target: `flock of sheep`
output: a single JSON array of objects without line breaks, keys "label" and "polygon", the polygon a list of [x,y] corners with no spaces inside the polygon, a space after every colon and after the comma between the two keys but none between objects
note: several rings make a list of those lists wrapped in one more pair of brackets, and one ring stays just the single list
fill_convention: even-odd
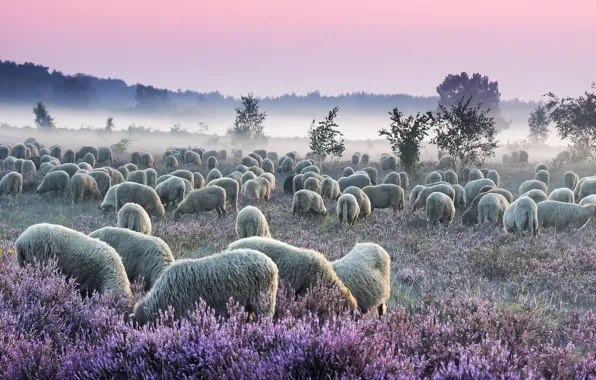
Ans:
[{"label": "flock of sheep", "polygon": [[[53,192],[71,197],[74,204],[86,199],[101,199],[100,210],[117,213],[117,226],[102,228],[88,235],[57,225],[42,223],[28,227],[15,242],[19,265],[54,260],[64,274],[76,279],[83,296],[96,291],[131,296],[130,282],[143,279],[146,293],[127,317],[139,324],[151,322],[170,306],[178,317],[194,310],[195,303],[202,299],[220,315],[225,315],[231,297],[248,311],[260,315],[273,315],[279,280],[302,296],[318,281],[340,290],[349,306],[366,312],[375,308],[383,316],[390,293],[390,257],[382,247],[372,243],[358,243],[341,259],[330,263],[321,252],[292,246],[272,238],[267,220],[258,207],[248,205],[238,212],[238,197],[242,196],[249,200],[268,199],[276,186],[276,172],[284,176],[283,191],[293,195],[293,214],[328,215],[323,198],[335,200],[338,222],[352,226],[360,219],[365,219],[376,209],[391,208],[397,213],[405,208],[405,190],[410,186],[407,173],[395,171],[399,161],[394,155],[382,154],[380,167],[388,173],[380,180],[377,169],[369,166],[357,171],[347,166],[338,180],[326,175],[309,159],[299,160],[296,151],[280,157],[275,153],[259,149],[246,155],[234,148],[231,152],[241,165],[225,177],[218,168],[219,160],[226,159],[227,151],[179,148],[167,149],[161,160],[169,174],[158,176],[152,154],[134,151],[128,164],[113,169],[111,148],[82,147],[78,152],[55,145],[47,149],[32,138],[22,144],[0,145],[0,158],[4,169],[10,171],[0,181],[0,193],[16,195],[22,192],[24,178],[34,176],[43,177],[36,193]],[[555,189],[547,196],[550,177],[546,164],[536,164],[534,178],[521,183],[517,200],[507,189],[500,188],[500,175],[496,170],[465,168],[461,171],[462,186],[452,157],[444,154],[433,172],[427,174],[424,185],[417,185],[410,191],[409,204],[413,210],[424,208],[429,226],[452,224],[457,208],[461,210],[463,224],[490,223],[502,226],[506,232],[529,232],[535,236],[539,227],[582,228],[596,212],[596,176],[581,178],[569,171],[564,176],[565,188]],[[223,252],[199,259],[176,260],[167,244],[161,239],[152,235],[152,218],[161,218],[171,209],[175,221],[184,215],[215,210],[221,218],[225,216],[228,205],[235,214],[237,239]],[[354,153],[351,163],[358,166],[370,165],[369,154]],[[179,168],[180,164],[207,165],[208,175]]]}]

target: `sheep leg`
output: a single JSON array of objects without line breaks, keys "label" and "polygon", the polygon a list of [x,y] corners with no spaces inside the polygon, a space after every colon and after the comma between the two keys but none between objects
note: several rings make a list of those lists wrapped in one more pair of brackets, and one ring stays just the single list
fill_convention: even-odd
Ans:
[{"label": "sheep leg", "polygon": [[377,310],[379,318],[383,316],[385,314],[387,306],[386,307],[386,303],[383,303],[377,307]]}]

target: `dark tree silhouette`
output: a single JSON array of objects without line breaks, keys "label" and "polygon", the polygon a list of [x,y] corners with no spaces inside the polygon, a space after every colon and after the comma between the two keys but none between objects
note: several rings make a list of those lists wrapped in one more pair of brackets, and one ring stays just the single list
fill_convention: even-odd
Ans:
[{"label": "dark tree silhouette", "polygon": [[236,115],[234,126],[228,130],[228,133],[235,142],[249,141],[262,142],[268,139],[264,133],[264,123],[267,117],[266,112],[259,111],[259,98],[252,93],[250,93],[246,96],[241,95],[241,106],[235,109]]},{"label": "dark tree silhouette", "polygon": [[151,112],[172,110],[174,107],[167,91],[169,90],[156,88],[152,86],[147,86],[140,84],[136,84],[136,90],[135,99],[137,103],[136,109]]},{"label": "dark tree silhouette", "polygon": [[316,120],[312,121],[308,134],[310,140],[309,147],[314,157],[320,162],[324,161],[327,156],[336,157],[340,158],[345,150],[343,135],[338,129],[339,125],[335,121],[339,108],[336,106],[329,112],[324,121],[318,122],[318,126],[315,126]]},{"label": "dark tree silhouette", "polygon": [[42,102],[38,102],[34,108],[33,107],[33,112],[35,116],[35,123],[38,128],[54,129],[55,128],[54,118],[50,114],[46,106]]},{"label": "dark tree silhouette", "polygon": [[115,129],[114,118],[112,117],[108,117],[106,120],[105,131],[111,132]]},{"label": "dark tree silhouette", "polygon": [[528,119],[529,133],[528,137],[530,144],[534,146],[539,145],[543,145],[548,138],[550,133],[548,126],[550,122],[549,119],[548,112],[545,106],[539,105],[530,115]]}]

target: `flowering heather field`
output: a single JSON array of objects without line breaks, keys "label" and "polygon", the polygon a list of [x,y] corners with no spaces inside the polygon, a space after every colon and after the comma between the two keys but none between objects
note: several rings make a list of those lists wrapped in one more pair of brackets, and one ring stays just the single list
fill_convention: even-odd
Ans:
[{"label": "flowering heather field", "polygon": [[[320,250],[332,261],[346,254],[356,242],[374,242],[385,248],[392,258],[392,287],[387,314],[379,320],[374,312],[363,316],[343,309],[339,294],[318,288],[296,301],[279,288],[276,316],[248,322],[245,313],[231,305],[232,317],[218,321],[203,304],[192,317],[176,323],[167,312],[160,325],[138,329],[123,322],[124,307],[121,301],[104,295],[82,300],[74,287],[53,268],[19,268],[14,255],[14,241],[27,226],[40,222],[57,223],[86,233],[116,223],[115,215],[102,216],[95,202],[73,206],[68,200],[40,197],[29,193],[0,199],[0,378],[264,378],[582,378],[596,377],[596,221],[591,221],[583,230],[571,232],[542,231],[538,237],[507,235],[495,226],[463,227],[458,214],[451,228],[426,229],[425,212],[405,210],[395,216],[391,210],[378,210],[365,222],[360,221],[351,229],[336,224],[334,201],[325,201],[330,212],[326,219],[291,216],[291,196],[282,192],[283,177],[278,176],[277,188],[269,201],[255,202],[268,219],[272,236],[290,244]],[[154,234],[167,242],[177,258],[206,256],[225,249],[235,238],[233,213],[219,220],[215,212],[183,217],[180,222],[173,222],[171,212],[153,224]],[[530,177],[532,169],[498,167],[504,186],[517,195],[517,186]],[[551,172],[551,189],[562,186],[562,171]],[[324,168],[324,172],[338,178],[345,163]],[[225,176],[234,169],[235,163],[219,165]],[[591,173],[590,168],[564,168],[575,170],[582,176]],[[142,297],[141,287],[135,285],[135,299]],[[410,188],[422,180],[412,179]],[[248,204],[241,197],[240,207]]]}]

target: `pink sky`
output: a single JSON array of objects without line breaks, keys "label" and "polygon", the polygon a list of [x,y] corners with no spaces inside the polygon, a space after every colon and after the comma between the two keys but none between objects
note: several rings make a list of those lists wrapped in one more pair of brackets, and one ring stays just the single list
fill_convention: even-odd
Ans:
[{"label": "pink sky", "polygon": [[216,90],[233,95],[253,91],[259,95],[279,94],[292,91],[303,93],[317,89],[326,94],[356,91],[434,95],[436,87],[448,73],[479,72],[499,81],[503,98],[537,99],[548,90],[563,95],[576,95],[587,89],[596,77],[596,0],[541,1],[537,0],[372,0],[364,1],[342,0],[235,0],[161,0],[0,0],[0,59],[41,63],[69,74],[82,72],[104,77],[119,77],[132,84],[137,82],[175,89]]}]

